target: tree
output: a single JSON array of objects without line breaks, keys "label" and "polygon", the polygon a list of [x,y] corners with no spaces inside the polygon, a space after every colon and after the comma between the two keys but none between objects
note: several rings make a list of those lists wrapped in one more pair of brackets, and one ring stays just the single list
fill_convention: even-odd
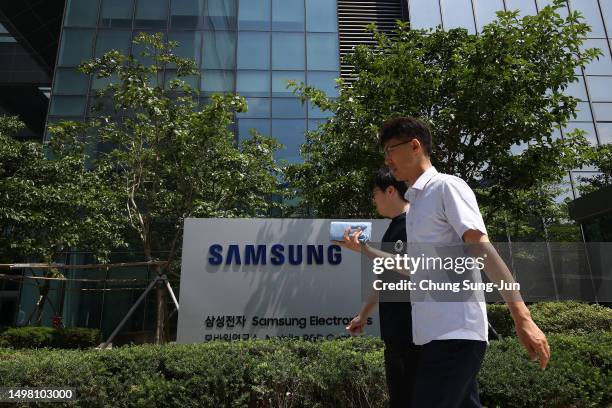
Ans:
[{"label": "tree", "polygon": [[[92,251],[94,256],[101,261],[107,260],[111,249],[124,245],[121,227],[114,216],[117,209],[112,193],[102,182],[103,168],[94,173],[88,170],[82,144],[74,143],[72,150],[65,150],[54,158],[48,157],[40,143],[18,141],[10,137],[24,127],[18,117],[0,117],[0,206],[0,262],[12,263],[32,260],[50,263],[58,261],[58,254],[76,246]],[[43,310],[48,298],[51,281],[45,280],[42,284],[36,279],[40,295],[35,308],[28,321],[34,317],[37,325],[41,324]],[[64,278],[63,274],[57,269],[47,269],[43,276],[49,278]]]},{"label": "tree", "polygon": [[579,190],[581,194],[587,194],[612,185],[612,145],[608,144],[599,146],[591,151],[588,156],[587,164],[595,167],[600,173],[590,178],[583,177],[579,178],[580,183]]},{"label": "tree", "polygon": [[[246,111],[245,99],[236,95],[213,95],[205,106],[198,106],[197,95],[184,79],[199,74],[194,61],[178,57],[173,52],[177,42],[165,42],[161,34],[151,35],[140,33],[133,42],[144,49],[140,56],[151,61],[147,66],[131,55],[127,56],[113,50],[98,58],[84,63],[78,68],[86,74],[108,79],[111,83],[99,93],[99,98],[111,98],[114,111],[113,115],[95,118],[80,126],[68,122],[52,127],[53,137],[68,148],[79,138],[87,139],[92,146],[97,143],[98,154],[93,167],[110,168],[115,171],[105,173],[104,183],[117,192],[122,210],[121,216],[134,236],[133,244],[142,250],[146,261],[157,260],[155,252],[165,251],[170,273],[178,275],[184,219],[191,217],[225,217],[264,216],[280,205],[270,198],[278,193],[279,169],[272,155],[280,146],[275,140],[253,133],[250,139],[237,144],[231,129],[235,113]],[[156,287],[157,321],[155,338],[158,343],[164,341],[163,325],[167,315],[165,287]],[[176,78],[164,81],[163,75],[169,76],[168,68],[176,71]],[[157,273],[162,274],[162,269],[156,268]]]},{"label": "tree", "polygon": [[[434,141],[433,163],[440,171],[460,176],[474,188],[486,215],[496,215],[487,220],[498,233],[505,235],[505,226],[497,223],[498,219],[516,220],[515,229],[525,225],[526,216],[541,219],[551,214],[555,191],[551,186],[560,183],[567,171],[580,165],[586,142],[579,130],[566,135],[564,140],[553,136],[554,129],[565,124],[576,112],[577,99],[564,94],[569,83],[576,80],[574,70],[584,66],[598,54],[596,49],[579,50],[589,28],[574,11],[565,20],[555,11],[566,3],[559,0],[534,16],[518,17],[518,12],[499,12],[497,20],[486,26],[479,35],[469,35],[465,29],[411,30],[408,23],[398,22],[394,35],[386,35],[369,26],[377,42],[372,46],[359,45],[345,60],[354,67],[355,81],[351,84],[338,79],[339,97],[333,100],[321,91],[303,84],[291,83],[294,93],[334,115],[316,131],[309,133],[301,150],[306,162],[288,168],[287,176],[301,202],[295,211],[325,217],[366,217],[375,215],[369,192],[369,178],[384,160],[376,139],[379,126],[390,117],[404,115],[422,118],[431,125]],[[529,144],[522,154],[511,154],[512,146]]]}]

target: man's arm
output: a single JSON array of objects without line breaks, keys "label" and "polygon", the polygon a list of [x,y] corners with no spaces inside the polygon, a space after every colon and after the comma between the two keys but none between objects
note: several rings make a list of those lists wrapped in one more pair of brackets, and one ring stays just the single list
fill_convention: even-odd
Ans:
[{"label": "man's arm", "polygon": [[[351,236],[349,236],[350,228],[346,228],[344,234],[344,241],[331,241],[343,247],[358,252],[362,253],[372,259],[377,258],[390,258],[395,259],[395,255],[372,247],[363,242],[359,241],[359,236],[363,233],[359,227],[355,233]],[[392,270],[406,276],[411,276],[410,272],[401,268],[392,268],[388,270]]]},{"label": "man's arm", "polygon": [[350,333],[353,336],[362,332],[364,327],[367,323],[367,319],[370,314],[379,301],[379,295],[378,291],[372,290],[367,300],[363,305],[358,315],[354,317],[346,328]]},{"label": "man's arm", "polygon": [[[541,368],[545,369],[551,355],[550,347],[544,334],[535,323],[532,318],[529,310],[523,301],[519,291],[517,290],[499,290],[500,293],[506,303],[514,321],[516,333],[520,341],[528,351],[530,359],[534,360],[539,358]],[[513,276],[489,240],[487,235],[478,230],[470,229],[463,234],[463,241],[470,244],[469,249],[472,254],[483,258],[484,268],[484,272],[491,282],[499,284],[501,280],[512,283],[514,282]]]}]

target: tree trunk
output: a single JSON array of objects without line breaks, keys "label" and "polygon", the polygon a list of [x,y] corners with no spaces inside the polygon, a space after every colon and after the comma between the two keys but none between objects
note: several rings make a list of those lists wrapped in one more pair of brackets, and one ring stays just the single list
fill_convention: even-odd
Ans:
[{"label": "tree trunk", "polygon": [[[165,323],[167,314],[166,293],[167,289],[162,281],[159,281],[156,285],[155,289],[156,309],[156,313],[154,337],[154,344],[165,344],[167,340],[165,333],[164,323]],[[156,273],[156,276],[160,276],[162,273],[160,266],[156,265],[154,269]]]},{"label": "tree trunk", "polygon": [[42,326],[42,319],[47,297],[50,290],[50,284],[48,280],[46,280],[40,290],[40,295],[36,305],[36,321],[35,326]]},{"label": "tree trunk", "polygon": [[155,344],[164,344],[166,341],[165,336],[164,323],[166,314],[165,299],[165,288],[163,284],[159,282],[156,287],[155,291],[156,299],[156,314],[155,337]]}]

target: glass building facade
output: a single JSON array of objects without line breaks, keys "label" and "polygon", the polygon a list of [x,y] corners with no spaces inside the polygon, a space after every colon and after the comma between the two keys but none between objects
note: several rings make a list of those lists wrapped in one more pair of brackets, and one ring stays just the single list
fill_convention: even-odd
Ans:
[{"label": "glass building facade", "polygon": [[[138,50],[130,41],[139,32],[163,32],[168,39],[178,41],[180,46],[177,51],[181,56],[195,59],[201,70],[201,77],[190,79],[191,85],[200,90],[202,103],[213,92],[235,92],[247,98],[248,111],[236,116],[236,134],[238,141],[250,136],[248,129],[253,128],[264,134],[276,137],[285,147],[277,156],[292,162],[299,162],[299,145],[304,141],[304,132],[317,126],[328,115],[307,104],[303,105],[286,87],[285,81],[291,79],[319,87],[332,96],[337,96],[334,79],[339,77],[340,64],[338,37],[338,4],[334,0],[67,0],[47,122],[53,122],[63,118],[84,119],[91,113],[95,91],[106,84],[76,72],[75,67],[83,60],[99,56],[111,49],[137,54]],[[576,73],[579,81],[571,85],[568,92],[580,99],[578,116],[558,132],[559,136],[576,128],[584,129],[593,145],[612,143],[612,2],[601,0],[569,0],[567,8],[582,12],[593,30],[583,46],[600,48],[604,54],[584,70]],[[419,29],[440,25],[445,29],[463,27],[475,34],[495,18],[495,11],[519,9],[522,15],[533,14],[552,1],[548,0],[404,0],[412,26]],[[577,187],[581,179],[596,175],[594,168],[581,168],[573,171],[566,179],[567,193],[559,199],[579,197]],[[169,69],[165,74],[166,81],[175,74]]]},{"label": "glass building facade", "polygon": [[[571,84],[567,93],[580,99],[578,116],[556,134],[560,136],[576,128],[585,130],[587,139],[594,145],[612,144],[612,60],[611,56],[612,38],[612,2],[607,0],[569,0],[563,14],[569,10],[580,11],[593,30],[584,43],[584,48],[600,48],[603,54],[599,59],[592,62],[583,70],[576,72],[579,81]],[[538,10],[553,2],[549,0],[408,0],[410,21],[413,28],[428,28],[440,25],[445,29],[460,27],[466,28],[470,33],[478,33],[483,26],[495,19],[497,10],[519,10],[521,15],[535,14]],[[582,179],[591,177],[597,174],[594,168],[585,167],[572,171],[566,179],[567,192],[558,199],[575,198],[580,195],[578,187]]]},{"label": "glass building facade", "polygon": [[[238,93],[247,99],[248,111],[237,115],[236,134],[238,141],[249,137],[250,127],[278,139],[285,147],[276,157],[293,162],[299,161],[299,146],[304,140],[304,132],[315,127],[327,116],[318,110],[300,102],[286,86],[286,80],[303,81],[326,91],[331,97],[336,95],[335,78],[339,77],[339,59],[337,9],[336,0],[67,0],[48,119],[51,123],[63,118],[85,119],[90,113],[90,108],[95,102],[95,91],[106,84],[102,81],[91,79],[74,69],[81,61],[100,56],[111,48],[138,56],[138,49],[130,40],[139,32],[161,32],[170,40],[178,41],[180,45],[176,51],[180,56],[193,59],[201,69],[201,77],[188,79],[192,86],[199,89],[202,103],[213,93]],[[169,70],[164,73],[167,82],[175,73]]]}]

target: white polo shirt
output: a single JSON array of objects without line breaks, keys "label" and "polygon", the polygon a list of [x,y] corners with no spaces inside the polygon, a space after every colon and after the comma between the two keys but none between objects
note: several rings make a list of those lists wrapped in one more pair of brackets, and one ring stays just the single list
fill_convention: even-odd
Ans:
[{"label": "white polo shirt", "polygon": [[[487,233],[474,193],[464,180],[452,175],[439,173],[433,166],[423,173],[407,191],[405,197],[410,203],[406,216],[407,243],[428,244],[462,244],[462,235],[469,229],[475,229]],[[430,302],[412,301],[413,342],[418,345],[425,344],[433,340],[452,339],[466,339],[488,341],[488,323],[485,302],[470,301],[462,302]]]}]

